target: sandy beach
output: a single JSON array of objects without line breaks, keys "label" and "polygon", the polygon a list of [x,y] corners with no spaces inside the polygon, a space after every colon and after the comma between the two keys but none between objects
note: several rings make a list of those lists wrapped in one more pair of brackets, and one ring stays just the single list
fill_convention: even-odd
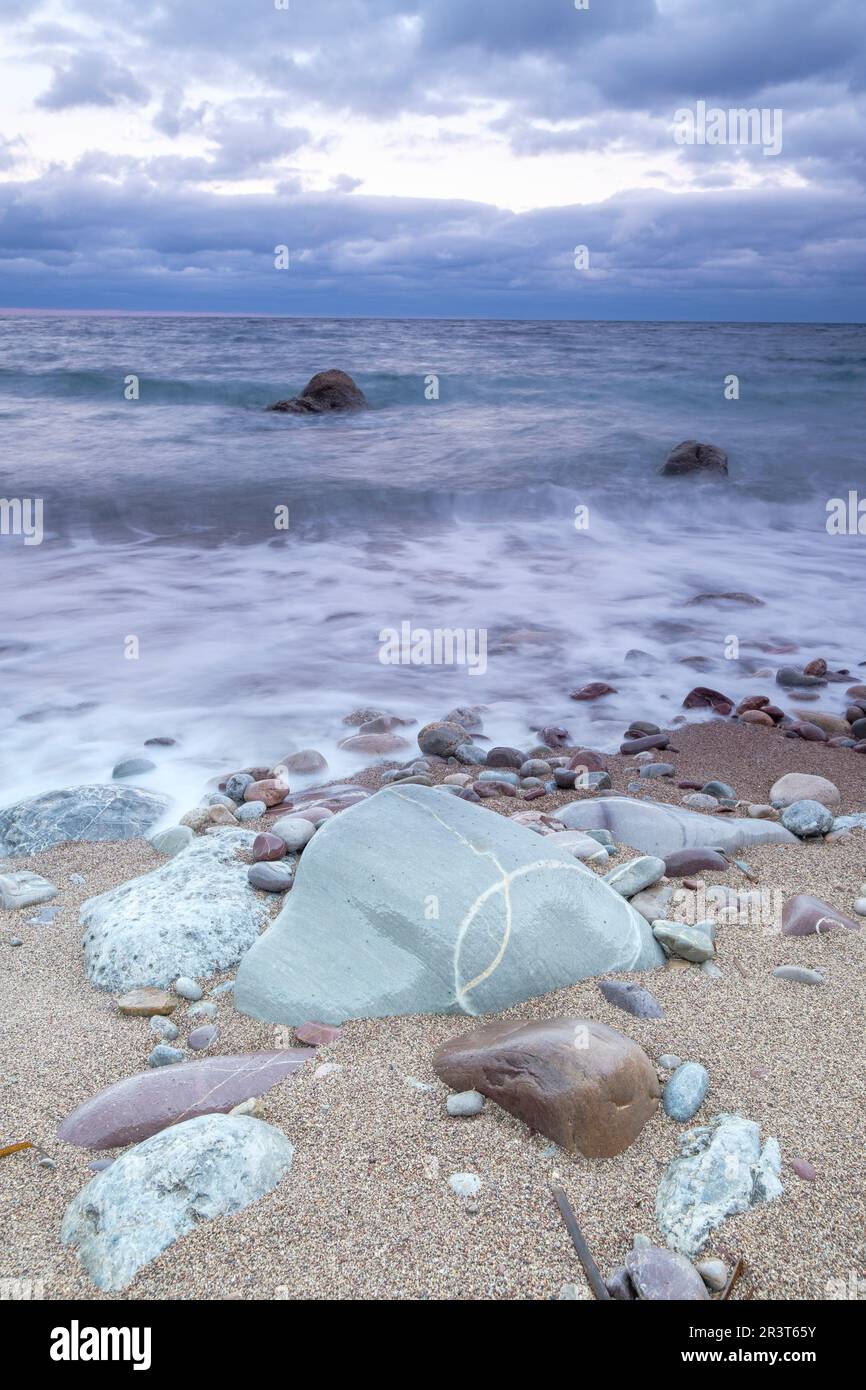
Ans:
[{"label": "sandy beach", "polygon": [[[93,989],[84,976],[78,910],[82,900],[165,862],[144,840],[69,844],[5,866],[38,871],[62,888],[61,910],[49,925],[20,927],[26,912],[0,914],[0,1049],[6,1059],[1,1142],[36,1146],[0,1159],[4,1277],[38,1281],[45,1299],[552,1299],[571,1283],[585,1299],[592,1296],[549,1191],[556,1174],[568,1194],[593,1254],[606,1278],[623,1261],[637,1232],[656,1240],[654,1192],[682,1128],[659,1110],[629,1150],[607,1161],[570,1157],[491,1102],[474,1119],[451,1118],[444,1109],[448,1089],[432,1072],[431,1057],[438,1044],[477,1025],[463,1016],[424,1016],[350,1021],[337,1041],[262,1098],[262,1115],[296,1145],[292,1172],[270,1194],[233,1216],[204,1223],[146,1266],[122,1294],[101,1294],[57,1235],[66,1205],[90,1178],[91,1153],[57,1141],[57,1124],[99,1089],[145,1068],[154,1039],[145,1019],[121,1016],[110,994]],[[832,1282],[863,1271],[866,1192],[862,1151],[864,940],[854,931],[799,938],[730,924],[718,930],[718,980],[678,961],[637,976],[664,1006],[664,1020],[634,1018],[606,1002],[593,978],[516,1006],[507,1016],[524,1019],[571,1015],[605,1022],[639,1043],[653,1060],[670,1052],[706,1066],[711,1090],[696,1121],[725,1110],[756,1120],[781,1145],[784,1196],[723,1223],[701,1255],[745,1264],[733,1298],[811,1300],[832,1297]],[[674,730],[676,781],[725,778],[744,801],[766,802],[772,781],[791,769],[829,777],[840,788],[843,812],[862,810],[866,763],[847,749],[782,738],[778,731],[718,721]],[[848,915],[866,873],[863,829],[844,839],[755,848],[747,855],[756,883],[737,870],[699,875],[704,882],[813,894]],[[220,1036],[208,1055],[273,1048],[276,1029],[241,1015],[227,994],[216,995]],[[827,982],[818,989],[771,976],[782,963],[821,969]],[[479,1175],[482,1187],[474,1204],[453,1194],[446,1179],[465,1170]],[[679,803],[686,794],[668,779],[653,779],[641,796]],[[626,790],[632,758],[607,758],[614,790]],[[589,794],[564,790],[530,803],[533,809],[552,810]],[[525,803],[500,797],[485,803],[491,814],[512,814]],[[182,1039],[195,1024],[183,1002],[174,1015]],[[816,1181],[802,1180],[791,1166],[795,1158],[814,1165]],[[382,772],[369,769],[353,780],[375,786]],[[635,856],[622,844],[612,866]]]}]

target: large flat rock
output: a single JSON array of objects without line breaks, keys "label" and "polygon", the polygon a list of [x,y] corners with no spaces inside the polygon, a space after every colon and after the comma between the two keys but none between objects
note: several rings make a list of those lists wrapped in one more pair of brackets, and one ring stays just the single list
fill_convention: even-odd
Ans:
[{"label": "large flat rock", "polygon": [[730,852],[767,843],[799,843],[797,838],[776,822],[721,816],[711,816],[661,803],[620,797],[607,797],[597,800],[579,800],[557,811],[557,816],[569,829],[608,829],[617,841],[648,854],[665,857],[685,848],[709,848]]},{"label": "large flat rock", "polygon": [[81,924],[87,929],[84,938],[86,973],[93,984],[116,993],[142,986],[166,986],[182,975],[200,979],[233,966],[253,943],[268,913],[247,881],[248,865],[237,857],[237,850],[251,847],[255,832],[225,827],[198,838],[159,868],[86,901],[81,908]]},{"label": "large flat rock", "polygon": [[61,1227],[61,1241],[76,1248],[79,1259],[96,1286],[107,1291],[127,1288],[139,1269],[203,1221],[242,1210],[274,1188],[292,1166],[293,1146],[281,1131],[259,1120],[243,1116],[208,1115],[186,1121],[149,1138],[120,1157],[86,1186],[68,1205]]},{"label": "large flat rock", "polygon": [[235,1006],[254,1017],[294,1025],[313,1018],[331,1025],[352,1018],[435,1012],[478,1014],[494,1012],[592,975],[641,970],[664,963],[647,921],[569,851],[489,810],[416,784],[388,787],[324,824],[304,851],[291,895],[276,921],[243,958],[235,983]]},{"label": "large flat rock", "polygon": [[316,1055],[310,1047],[208,1058],[145,1071],[118,1081],[81,1104],[59,1125],[58,1139],[88,1149],[106,1149],[139,1142],[168,1127],[203,1114],[225,1113],[245,1100],[262,1095]]},{"label": "large flat rock", "polygon": [[37,853],[65,841],[91,841],[122,840],[146,836],[168,807],[167,799],[152,792],[131,786],[92,784],[50,791],[14,804],[0,811],[0,856],[22,856]]}]

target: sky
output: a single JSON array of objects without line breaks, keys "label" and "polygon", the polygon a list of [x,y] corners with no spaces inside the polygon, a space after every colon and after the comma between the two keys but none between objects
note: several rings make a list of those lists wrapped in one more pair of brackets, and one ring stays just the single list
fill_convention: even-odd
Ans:
[{"label": "sky", "polygon": [[[368,0],[0,0],[0,308],[497,318],[854,321],[866,319],[866,163],[863,144],[866,13],[858,0]],[[738,129],[728,111],[763,111],[764,125]],[[289,267],[274,264],[285,245]]]}]

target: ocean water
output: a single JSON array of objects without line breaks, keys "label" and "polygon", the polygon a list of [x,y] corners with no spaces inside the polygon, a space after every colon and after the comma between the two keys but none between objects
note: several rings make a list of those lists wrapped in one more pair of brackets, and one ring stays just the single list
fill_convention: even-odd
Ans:
[{"label": "ocean water", "polygon": [[[862,617],[865,536],[828,534],[827,502],[857,489],[865,497],[866,332],[859,326],[473,322],[102,316],[0,316],[0,497],[43,499],[43,543],[0,535],[0,655],[3,803],[54,786],[108,778],[115,762],[155,736],[174,737],[177,746],[155,751],[156,770],[137,780],[192,805],[210,776],[247,764],[270,764],[295,748],[317,746],[341,776],[364,761],[338,750],[343,716],[359,703],[427,721],[461,702],[486,705],[485,730],[494,741],[531,745],[531,728],[556,721],[593,747],[612,748],[631,717],[670,722],[693,684],[710,685],[734,696],[774,687],[759,671],[819,654],[853,669],[866,659]],[[486,634],[486,667],[382,664],[380,633],[408,622],[413,629],[463,629]],[[268,402],[297,393],[314,372],[335,365],[352,373],[370,400],[368,413],[316,418],[265,413]],[[671,446],[689,437],[712,441],[728,451],[730,477],[666,479],[657,472]],[[591,680],[607,680],[619,693],[589,704],[571,701],[569,691]],[[698,594],[745,590],[761,604],[689,603]],[[822,707],[840,707],[844,686],[830,687]],[[724,399],[727,375],[739,377],[739,400]],[[139,400],[123,399],[129,374],[139,377]],[[430,374],[438,378],[438,399],[428,399]]]}]

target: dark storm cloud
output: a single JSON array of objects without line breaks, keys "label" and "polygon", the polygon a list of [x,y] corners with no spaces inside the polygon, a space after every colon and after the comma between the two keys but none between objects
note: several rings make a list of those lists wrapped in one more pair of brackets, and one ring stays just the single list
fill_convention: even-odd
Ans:
[{"label": "dark storm cloud", "polygon": [[[239,308],[293,312],[442,312],[687,317],[702,309],[708,316],[835,317],[860,313],[866,237],[863,212],[864,29],[858,0],[666,0],[594,0],[582,12],[569,0],[295,0],[283,11],[268,0],[165,4],[163,0],[66,0],[62,27],[38,3],[16,0],[2,12],[21,56],[54,70],[38,104],[45,110],[146,103],[156,143],[149,157],[120,157],[95,149],[37,179],[6,183],[0,199],[0,252],[6,302],[116,303],[126,307]],[[322,172],[333,194],[305,194],[291,158],[300,149],[316,151],[300,112],[309,110],[338,132],[356,116],[391,122],[401,115],[468,116],[512,148],[517,185],[523,161],[541,155],[636,154],[667,191],[634,190],[588,206],[573,205],[516,214],[481,204],[365,197],[355,170]],[[767,159],[760,147],[672,146],[673,113],[702,99],[709,105],[779,107],[784,111],[784,153]],[[463,161],[472,157],[472,142],[443,124],[441,143]],[[263,177],[273,180],[272,196],[233,193],[232,181]],[[201,100],[194,87],[204,82],[238,94],[224,106]],[[271,267],[273,245],[292,247],[293,269],[281,280]],[[575,243],[591,247],[591,271],[582,275],[571,264]],[[695,191],[679,192],[670,169],[672,153]],[[17,147],[0,143],[0,165],[13,166]],[[193,135],[205,152],[168,145]],[[737,187],[746,169],[755,187]]]}]

